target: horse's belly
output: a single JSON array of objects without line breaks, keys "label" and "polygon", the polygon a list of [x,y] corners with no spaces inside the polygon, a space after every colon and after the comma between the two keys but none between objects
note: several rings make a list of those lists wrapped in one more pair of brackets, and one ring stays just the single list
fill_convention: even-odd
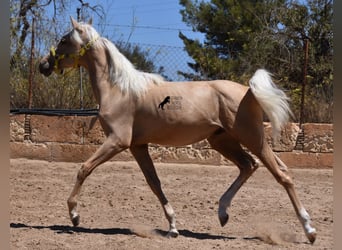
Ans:
[{"label": "horse's belly", "polygon": [[220,127],[216,125],[196,126],[182,126],[167,126],[161,129],[152,129],[147,132],[146,130],[141,136],[133,138],[133,143],[140,144],[154,143],[156,144],[172,146],[179,146],[188,145],[199,141],[208,138],[213,132]]}]

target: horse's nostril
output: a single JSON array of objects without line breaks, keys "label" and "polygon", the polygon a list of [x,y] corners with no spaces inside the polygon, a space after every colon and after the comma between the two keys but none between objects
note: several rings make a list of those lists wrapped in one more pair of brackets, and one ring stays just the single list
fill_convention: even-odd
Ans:
[{"label": "horse's nostril", "polygon": [[39,69],[40,73],[46,75],[44,76],[49,76],[52,72],[51,65],[48,61],[44,60],[42,60],[39,65]]},{"label": "horse's nostril", "polygon": [[49,64],[46,60],[45,62],[41,62],[39,65],[39,67],[40,73],[44,73],[49,67]]}]

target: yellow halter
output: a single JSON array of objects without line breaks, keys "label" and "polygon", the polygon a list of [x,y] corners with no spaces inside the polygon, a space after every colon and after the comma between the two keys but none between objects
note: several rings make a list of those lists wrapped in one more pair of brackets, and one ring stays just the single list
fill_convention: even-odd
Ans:
[{"label": "yellow halter", "polygon": [[77,68],[79,65],[79,59],[80,57],[85,55],[85,54],[99,37],[98,36],[93,39],[89,41],[86,45],[82,46],[78,53],[66,54],[56,54],[56,50],[55,47],[52,46],[50,49],[50,54],[55,58],[54,65],[54,71],[57,73],[59,70],[59,61],[65,58],[69,58],[74,59],[74,63],[73,68]]}]

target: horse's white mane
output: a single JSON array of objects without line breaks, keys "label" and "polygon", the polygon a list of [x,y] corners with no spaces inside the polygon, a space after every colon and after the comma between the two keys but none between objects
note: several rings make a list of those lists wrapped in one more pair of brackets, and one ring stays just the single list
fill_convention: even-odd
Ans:
[{"label": "horse's white mane", "polygon": [[[107,58],[109,66],[109,77],[111,84],[118,86],[123,93],[127,93],[139,96],[144,93],[147,89],[149,85],[154,84],[158,85],[164,81],[163,77],[157,74],[143,72],[136,69],[132,63],[122,54],[112,42],[105,38],[101,37],[93,44],[94,48],[104,47],[107,51]],[[85,23],[80,23],[80,25],[84,26],[87,33],[89,40],[92,40],[99,36],[98,32],[90,25]]]}]

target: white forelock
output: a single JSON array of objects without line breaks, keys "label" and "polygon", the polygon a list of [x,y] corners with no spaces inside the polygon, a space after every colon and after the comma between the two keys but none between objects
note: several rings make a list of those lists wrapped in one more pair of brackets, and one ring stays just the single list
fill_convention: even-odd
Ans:
[{"label": "white forelock", "polygon": [[79,25],[83,27],[83,28],[86,33],[86,37],[87,37],[86,41],[82,41],[81,37],[77,29],[73,29],[71,34],[71,38],[76,42],[81,45],[83,45],[90,41],[95,39],[95,38],[99,37],[99,35],[97,31],[90,25],[86,23],[80,22]]}]

